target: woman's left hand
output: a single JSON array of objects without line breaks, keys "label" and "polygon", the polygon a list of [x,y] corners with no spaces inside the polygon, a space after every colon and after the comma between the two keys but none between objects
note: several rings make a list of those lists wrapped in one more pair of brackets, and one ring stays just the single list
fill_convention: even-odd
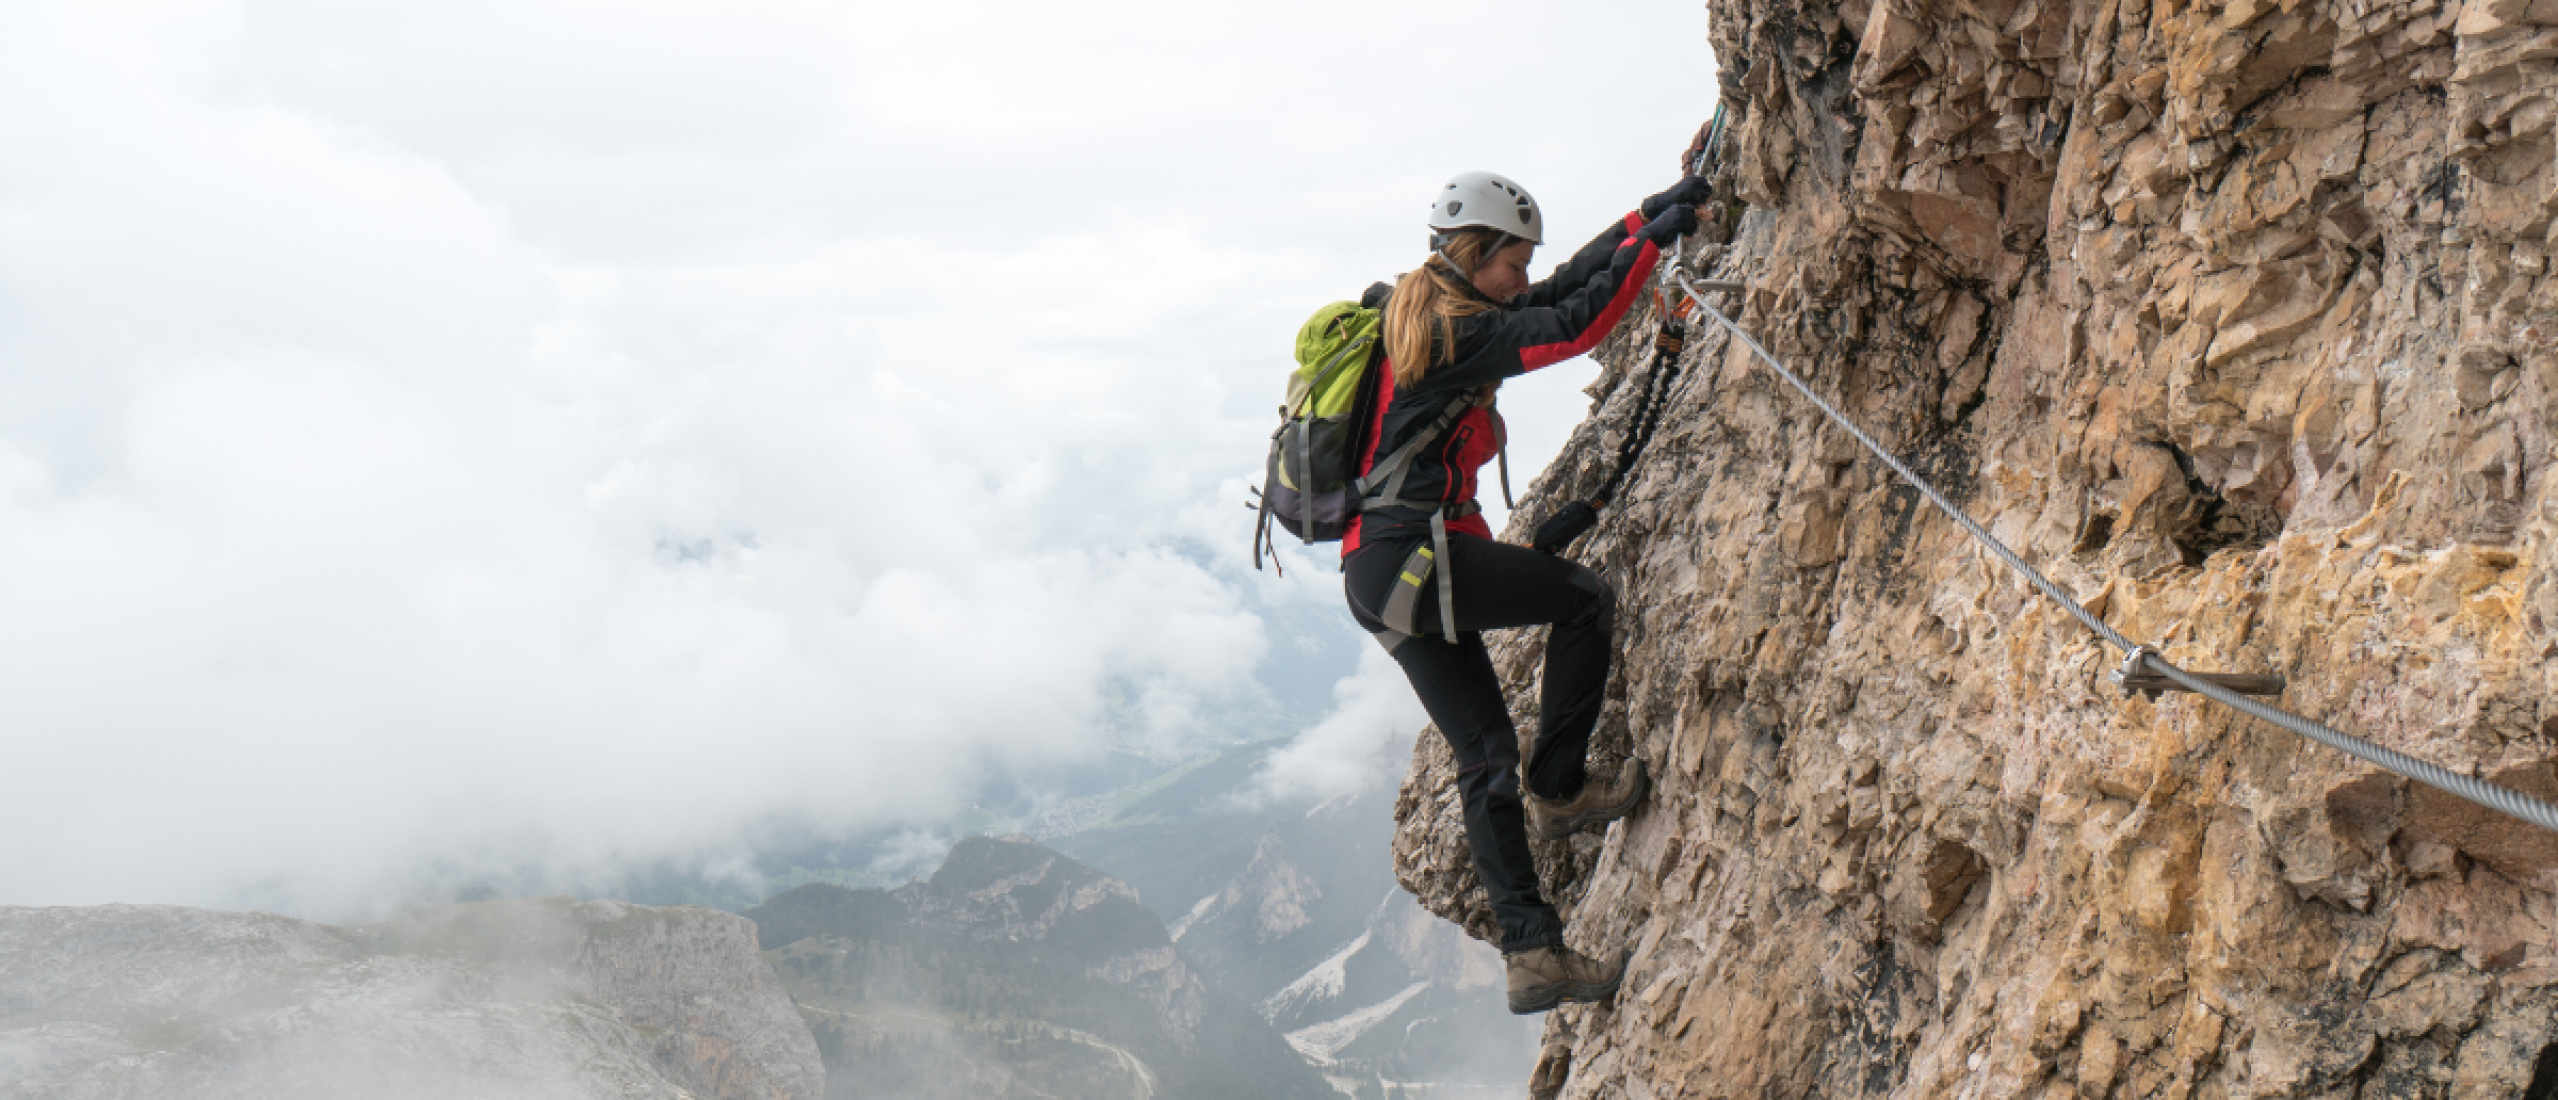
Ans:
[{"label": "woman's left hand", "polygon": [[1710,180],[1702,176],[1690,176],[1683,179],[1671,188],[1643,200],[1639,211],[1647,221],[1657,217],[1673,205],[1699,206],[1711,200],[1713,188]]}]

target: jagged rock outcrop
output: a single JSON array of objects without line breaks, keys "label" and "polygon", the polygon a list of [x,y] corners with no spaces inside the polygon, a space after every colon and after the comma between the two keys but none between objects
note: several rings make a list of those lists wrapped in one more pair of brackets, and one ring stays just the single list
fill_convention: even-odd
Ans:
[{"label": "jagged rock outcrop", "polygon": [[[2551,796],[2558,745],[2558,506],[2548,476],[2557,421],[2558,5],[2546,0],[2185,4],[2174,0],[1714,0],[1714,41],[1736,126],[1725,171],[1751,210],[1729,245],[1696,245],[1693,263],[1751,286],[1737,318],[1861,422],[2119,628],[2189,667],[2284,674],[2284,705],[2457,769]],[[1642,756],[1661,780],[1650,806],[1606,835],[1541,848],[1582,944],[1635,947],[1631,979],[1615,1002],[1551,1016],[1538,1096],[2546,1097],[2558,1091],[2558,840],[2188,697],[2125,698],[2102,681],[2117,657],[2022,585],[1720,334],[1697,339],[1648,462],[1577,555],[1620,585],[1622,673],[1598,742],[1601,757]],[[1432,910],[1483,929],[1439,739],[1423,737],[1399,809],[1398,872]],[[1512,534],[1603,479],[1640,387],[1650,323],[1638,320],[1604,358],[1594,415],[1532,493]],[[1541,636],[1498,641],[1524,727]]]},{"label": "jagged rock outcrop", "polygon": [[754,928],[740,917],[707,910],[547,899],[455,905],[353,930],[267,914],[124,905],[83,908],[0,908],[0,1097],[54,1100],[166,1098],[501,1098],[529,1100],[816,1100],[823,1078],[815,1043],[757,949]]}]

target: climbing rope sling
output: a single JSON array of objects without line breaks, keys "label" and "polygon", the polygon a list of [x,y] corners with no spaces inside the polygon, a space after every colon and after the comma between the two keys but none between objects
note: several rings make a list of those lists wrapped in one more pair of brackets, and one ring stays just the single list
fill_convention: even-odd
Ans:
[{"label": "climbing rope sling", "polygon": [[2304,717],[2246,698],[2218,681],[2255,678],[2223,677],[2188,672],[2166,661],[2151,646],[2134,643],[2078,603],[1972,519],[1810,387],[1736,323],[1704,300],[1704,294],[1740,289],[1733,283],[1708,283],[1701,287],[1673,264],[1667,274],[1686,290],[1691,303],[1727,330],[1787,383],[1975,539],[2101,639],[2127,654],[2113,679],[2127,690],[2155,691],[2170,684],[2438,790],[2557,832],[2558,806],[2369,742]]}]

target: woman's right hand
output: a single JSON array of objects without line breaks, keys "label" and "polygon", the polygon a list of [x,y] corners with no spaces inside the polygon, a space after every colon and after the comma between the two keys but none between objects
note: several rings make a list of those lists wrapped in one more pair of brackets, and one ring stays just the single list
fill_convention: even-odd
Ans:
[{"label": "woman's right hand", "polygon": [[1598,507],[1590,502],[1574,501],[1563,505],[1556,513],[1540,523],[1532,536],[1531,545],[1534,549],[1559,557],[1571,543],[1597,523],[1599,518]]}]

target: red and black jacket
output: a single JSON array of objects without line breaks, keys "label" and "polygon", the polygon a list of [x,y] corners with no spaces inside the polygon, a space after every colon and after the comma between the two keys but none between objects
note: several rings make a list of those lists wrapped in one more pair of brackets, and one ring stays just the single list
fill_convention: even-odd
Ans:
[{"label": "red and black jacket", "polygon": [[[1397,388],[1389,364],[1376,373],[1384,378],[1357,471],[1364,478],[1381,454],[1392,454],[1443,413],[1457,392],[1497,383],[1588,352],[1612,330],[1633,305],[1658,260],[1658,246],[1631,237],[1644,223],[1637,212],[1599,234],[1550,275],[1503,308],[1455,319],[1448,329],[1456,354],[1450,363],[1434,342],[1434,363],[1410,390]],[[1399,497],[1458,503],[1475,499],[1478,471],[1500,452],[1496,420],[1487,408],[1470,408],[1436,442],[1416,454]],[[1429,510],[1383,509],[1354,518],[1342,542],[1345,557],[1367,542],[1429,535]],[[1448,531],[1491,538],[1489,526],[1479,513],[1448,521]],[[1381,282],[1368,290],[1361,304],[1383,309],[1393,288]]]}]

